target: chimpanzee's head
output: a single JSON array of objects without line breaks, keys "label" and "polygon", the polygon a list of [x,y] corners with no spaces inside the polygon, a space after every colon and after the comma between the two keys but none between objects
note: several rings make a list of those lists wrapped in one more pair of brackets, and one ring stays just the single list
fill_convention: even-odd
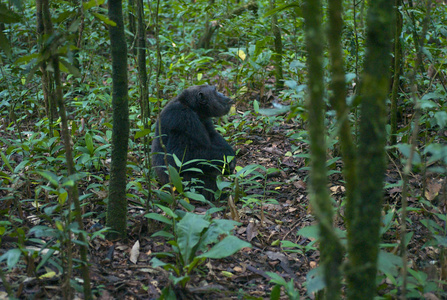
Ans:
[{"label": "chimpanzee's head", "polygon": [[201,119],[204,119],[212,117],[219,117],[224,115],[228,113],[231,107],[232,100],[221,93],[217,91],[215,86],[205,85],[201,85],[199,86],[192,86],[185,90],[178,96],[178,100],[183,104],[187,106],[193,110],[198,114]]}]

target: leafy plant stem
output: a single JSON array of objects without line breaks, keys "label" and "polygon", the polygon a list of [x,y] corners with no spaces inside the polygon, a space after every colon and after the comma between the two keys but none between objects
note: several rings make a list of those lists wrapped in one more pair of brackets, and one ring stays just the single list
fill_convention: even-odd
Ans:
[{"label": "leafy plant stem", "polygon": [[[414,105],[415,112],[414,121],[414,125],[411,137],[411,146],[408,159],[403,171],[403,183],[401,205],[401,241],[402,271],[402,276],[403,280],[402,287],[402,299],[406,299],[406,294],[408,281],[407,258],[406,242],[405,238],[407,229],[406,224],[408,200],[408,182],[411,169],[419,132],[419,122],[421,114],[421,108],[417,96],[417,86],[415,82],[416,73],[422,60],[417,59],[413,71],[410,76],[411,95]],[[430,14],[431,4],[431,0],[427,1],[427,7],[426,16],[424,20],[423,33],[423,37],[426,34],[428,21]],[[417,47],[418,57],[422,54],[423,48],[423,42]]]}]

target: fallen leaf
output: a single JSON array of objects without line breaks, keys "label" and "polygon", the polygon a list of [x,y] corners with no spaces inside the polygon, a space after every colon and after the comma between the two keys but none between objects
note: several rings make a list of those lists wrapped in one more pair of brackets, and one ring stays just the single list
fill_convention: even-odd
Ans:
[{"label": "fallen leaf", "polygon": [[427,183],[427,187],[425,191],[425,196],[427,200],[431,201],[435,199],[438,195],[442,187],[442,181],[435,180],[431,180],[431,181]]},{"label": "fallen leaf", "polygon": [[137,263],[139,254],[140,252],[140,244],[138,240],[137,240],[133,246],[130,252],[130,256],[129,260],[135,264]]}]

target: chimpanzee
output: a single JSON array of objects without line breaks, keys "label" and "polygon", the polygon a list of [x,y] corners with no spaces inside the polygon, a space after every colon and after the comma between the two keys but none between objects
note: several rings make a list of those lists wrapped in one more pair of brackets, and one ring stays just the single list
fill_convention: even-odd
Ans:
[{"label": "chimpanzee", "polygon": [[[181,176],[189,182],[193,177],[201,180],[205,189],[197,188],[208,200],[213,200],[214,193],[206,190],[217,191],[216,178],[221,172],[224,162],[224,157],[235,156],[234,150],[214,128],[212,117],[219,117],[228,113],[231,107],[232,100],[216,90],[216,86],[204,85],[190,87],[180,93],[177,97],[170,101],[162,111],[155,125],[155,138],[152,143],[153,163],[161,185],[169,182],[169,177],[166,171],[164,156],[164,150],[160,142],[160,128],[162,141],[167,153],[167,162],[178,169],[174,161],[173,154],[184,164],[189,161],[196,159],[203,160],[186,165],[181,169],[198,168],[204,172],[182,172]],[[234,171],[235,158],[226,169],[227,174]],[[204,163],[204,159],[210,163]]]}]

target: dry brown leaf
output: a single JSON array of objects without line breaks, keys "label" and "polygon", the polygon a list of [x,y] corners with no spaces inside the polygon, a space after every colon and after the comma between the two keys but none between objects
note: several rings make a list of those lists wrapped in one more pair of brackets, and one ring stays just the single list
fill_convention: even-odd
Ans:
[{"label": "dry brown leaf", "polygon": [[255,222],[252,221],[251,220],[246,229],[247,239],[250,242],[253,238],[257,236],[258,234],[257,226],[256,226]]},{"label": "dry brown leaf", "polygon": [[431,181],[427,183],[427,187],[425,192],[425,196],[427,200],[431,201],[437,197],[442,187],[442,181],[439,181],[435,179],[436,180],[431,180]]}]

